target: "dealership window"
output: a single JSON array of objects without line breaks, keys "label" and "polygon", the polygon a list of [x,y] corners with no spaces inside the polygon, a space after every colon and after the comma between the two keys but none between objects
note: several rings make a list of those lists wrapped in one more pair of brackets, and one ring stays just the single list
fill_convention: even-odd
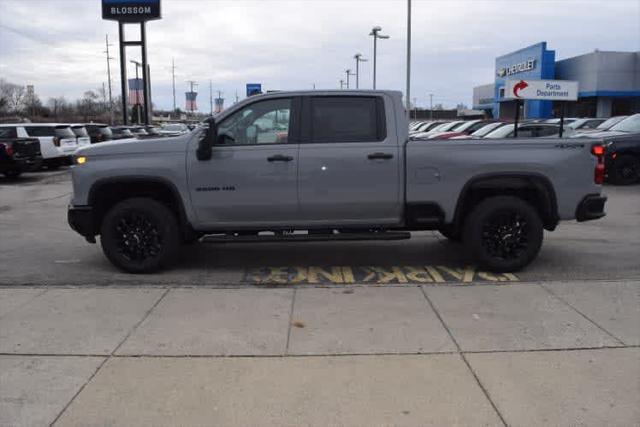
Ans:
[{"label": "dealership window", "polygon": [[377,97],[313,97],[311,101],[311,142],[317,143],[334,142],[362,142],[383,141],[386,135],[385,123],[382,99]]},{"label": "dealership window", "polygon": [[289,139],[289,134],[291,114],[291,98],[286,98],[277,99],[255,102],[234,113],[222,121],[218,127],[218,138],[217,143],[223,145],[281,144],[287,143]]}]

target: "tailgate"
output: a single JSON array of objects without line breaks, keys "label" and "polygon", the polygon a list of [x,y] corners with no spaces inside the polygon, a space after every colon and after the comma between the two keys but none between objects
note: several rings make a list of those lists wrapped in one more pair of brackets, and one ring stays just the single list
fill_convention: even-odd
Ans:
[{"label": "tailgate", "polygon": [[38,138],[21,138],[13,141],[12,146],[14,154],[14,159],[25,159],[34,158],[40,156],[40,144]]}]

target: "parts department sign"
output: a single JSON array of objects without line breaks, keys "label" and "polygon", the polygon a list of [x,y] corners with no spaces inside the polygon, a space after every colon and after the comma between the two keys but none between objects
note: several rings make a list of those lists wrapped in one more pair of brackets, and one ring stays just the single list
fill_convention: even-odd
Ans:
[{"label": "parts department sign", "polygon": [[161,18],[161,11],[160,0],[102,0],[102,18],[106,20],[114,20],[124,22],[132,22],[130,23],[159,19]]},{"label": "parts department sign", "polygon": [[505,85],[504,98],[509,99],[543,100],[558,101],[576,101],[578,97],[578,82],[565,80],[523,80],[509,80],[505,81]]}]

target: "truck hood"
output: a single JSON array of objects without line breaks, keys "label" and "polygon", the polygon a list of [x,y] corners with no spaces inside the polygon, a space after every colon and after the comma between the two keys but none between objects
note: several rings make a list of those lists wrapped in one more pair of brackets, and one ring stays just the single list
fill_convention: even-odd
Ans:
[{"label": "truck hood", "polygon": [[139,154],[145,154],[175,152],[181,152],[185,150],[187,143],[191,136],[190,134],[174,137],[152,138],[146,139],[127,139],[107,141],[80,148],[76,151],[76,155],[97,156]]}]

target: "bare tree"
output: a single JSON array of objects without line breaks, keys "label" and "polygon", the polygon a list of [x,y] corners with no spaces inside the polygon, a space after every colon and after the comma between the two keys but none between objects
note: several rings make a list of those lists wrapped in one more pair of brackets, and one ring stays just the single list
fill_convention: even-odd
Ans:
[{"label": "bare tree", "polygon": [[0,100],[1,98],[0,105],[3,106],[2,111],[6,110],[6,113],[11,114],[18,114],[23,111],[26,92],[25,87],[8,82],[4,79],[0,79]]}]

